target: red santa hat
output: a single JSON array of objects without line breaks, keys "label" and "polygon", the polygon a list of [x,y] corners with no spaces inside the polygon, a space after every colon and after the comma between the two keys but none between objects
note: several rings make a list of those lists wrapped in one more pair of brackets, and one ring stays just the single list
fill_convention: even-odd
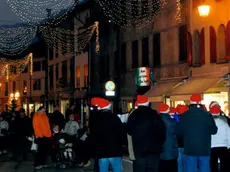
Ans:
[{"label": "red santa hat", "polygon": [[184,105],[179,105],[181,104],[177,105],[177,108],[176,106],[178,114],[180,115],[184,113],[188,110],[189,110],[188,106]]},{"label": "red santa hat", "polygon": [[158,105],[158,113],[169,113],[170,111],[170,107],[166,104],[162,103]]},{"label": "red santa hat", "polygon": [[191,94],[190,100],[190,104],[201,104],[201,101],[202,99],[200,94],[193,94],[192,96]]},{"label": "red santa hat", "polygon": [[149,101],[148,97],[141,95],[137,95],[137,98],[135,104],[135,108],[137,108],[139,106],[148,106],[149,105]]},{"label": "red santa hat", "polygon": [[176,113],[177,113],[177,109],[173,107],[170,107],[170,111],[169,114],[171,115],[172,113],[172,115]]},{"label": "red santa hat", "polygon": [[109,109],[111,109],[111,104],[108,100],[98,97],[94,97],[96,98],[92,98],[91,101],[91,105],[94,106],[98,107],[98,110]]},{"label": "red santa hat", "polygon": [[219,103],[216,101],[212,101],[209,106],[209,110],[210,109],[214,106],[219,106],[220,107]]},{"label": "red santa hat", "polygon": [[220,107],[218,106],[212,106],[210,109],[210,113],[213,115],[219,115],[221,111]]}]

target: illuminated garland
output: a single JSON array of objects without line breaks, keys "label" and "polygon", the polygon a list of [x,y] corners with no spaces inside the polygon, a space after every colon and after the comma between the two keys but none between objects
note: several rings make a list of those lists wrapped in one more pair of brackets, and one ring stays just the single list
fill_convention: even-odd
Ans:
[{"label": "illuminated garland", "polygon": [[100,47],[99,42],[99,23],[97,22],[96,21],[93,25],[85,29],[81,29],[77,31],[75,31],[59,28],[52,28],[48,26],[42,28],[41,31],[42,34],[47,44],[54,49],[54,51],[58,52],[64,48],[66,50],[65,54],[69,52],[80,52],[84,49],[94,33],[95,31],[96,33],[96,52],[99,52]]},{"label": "illuminated garland", "polygon": [[23,72],[28,65],[29,63],[30,65],[30,74],[32,69],[33,71],[33,58],[31,52],[29,55],[24,58],[17,60],[11,60],[3,58],[0,58],[0,74],[3,76],[5,76],[6,80],[12,79],[12,78],[17,76]]},{"label": "illuminated garland", "polygon": [[180,24],[182,22],[181,15],[182,10],[181,12],[182,8],[182,6],[180,0],[177,0],[176,3],[176,15],[175,16],[176,22],[177,20]]},{"label": "illuminated garland", "polygon": [[108,0],[96,0],[100,5],[104,11],[105,15],[109,17],[113,23],[120,25],[122,27],[126,28],[130,28],[134,27],[139,28],[143,27],[153,22],[153,21],[166,6],[167,3],[166,0],[162,0],[142,1],[133,0],[129,1],[119,0],[114,1]]},{"label": "illuminated garland", "polygon": [[38,25],[43,21],[47,19],[47,9],[52,9],[50,18],[55,17],[54,19],[49,19],[49,23],[53,25],[57,25],[66,18],[68,13],[74,9],[75,7],[79,2],[79,0],[7,0],[7,2],[11,8],[13,12],[15,12],[17,16],[21,18],[21,20],[29,24],[34,25]]},{"label": "illuminated garland", "polygon": [[36,35],[37,29],[36,27],[26,27],[10,28],[6,28],[0,27],[0,53],[10,55],[15,55],[19,54],[29,47],[28,46],[32,43],[32,42]]}]

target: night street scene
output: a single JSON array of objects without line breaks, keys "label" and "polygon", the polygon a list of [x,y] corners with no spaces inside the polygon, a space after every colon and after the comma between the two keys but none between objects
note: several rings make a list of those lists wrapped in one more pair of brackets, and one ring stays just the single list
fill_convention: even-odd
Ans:
[{"label": "night street scene", "polygon": [[230,0],[45,0],[0,0],[0,172],[127,172],[230,172],[230,22]]}]

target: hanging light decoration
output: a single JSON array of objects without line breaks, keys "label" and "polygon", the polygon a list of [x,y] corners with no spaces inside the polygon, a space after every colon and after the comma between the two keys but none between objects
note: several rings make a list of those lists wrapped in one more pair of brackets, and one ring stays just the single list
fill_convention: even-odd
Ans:
[{"label": "hanging light decoration", "polygon": [[210,10],[210,5],[204,3],[202,4],[199,6],[198,5],[198,10],[199,14],[201,17],[205,17],[209,16]]},{"label": "hanging light decoration", "polygon": [[51,14],[50,14],[49,18],[49,23],[53,25],[57,25],[58,24],[67,17],[67,14],[75,8],[75,7],[79,2],[79,0],[7,0],[7,2],[11,8],[21,20],[29,24],[33,25],[37,25],[43,22],[47,19],[47,9],[50,9]]},{"label": "hanging light decoration", "polygon": [[21,59],[16,60],[12,60],[3,58],[0,58],[0,75],[4,76],[6,79],[7,80],[11,79],[17,76],[23,72],[28,65],[29,63],[30,65],[30,69],[33,69],[33,63],[30,63],[30,61],[34,59],[32,59],[32,54],[30,53],[29,55]]},{"label": "hanging light decoration", "polygon": [[98,4],[100,4],[106,16],[110,17],[110,21],[125,28],[131,28],[135,27],[136,28],[140,28],[145,26],[153,22],[155,18],[159,15],[161,11],[166,9],[170,3],[168,1],[170,0],[145,0],[141,1],[133,0],[128,1],[120,0],[96,0]]},{"label": "hanging light decoration", "polygon": [[178,23],[181,23],[182,21],[181,16],[182,10],[182,6],[180,0],[176,0],[176,13],[175,18]]},{"label": "hanging light decoration", "polygon": [[89,41],[92,37],[95,32],[96,32],[96,52],[99,52],[100,47],[99,42],[99,22],[95,22],[93,25],[87,28],[76,30],[78,31],[73,31],[68,29],[56,28],[51,28],[50,26],[46,26],[41,28],[41,32],[43,36],[45,41],[52,49],[58,53],[60,51],[64,52],[64,54],[75,52],[79,52],[83,51]]},{"label": "hanging light decoration", "polygon": [[11,55],[15,55],[19,54],[29,47],[28,46],[32,43],[32,42],[36,35],[37,29],[36,27],[22,27],[12,28],[0,27],[0,53],[2,54]]}]

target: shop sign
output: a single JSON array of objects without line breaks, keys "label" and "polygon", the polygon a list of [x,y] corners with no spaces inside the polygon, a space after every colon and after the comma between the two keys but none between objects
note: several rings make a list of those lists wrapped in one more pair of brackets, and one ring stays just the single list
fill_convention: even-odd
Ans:
[{"label": "shop sign", "polygon": [[108,81],[107,83],[106,81],[105,88],[105,95],[108,96],[115,96],[115,83],[112,81]]},{"label": "shop sign", "polygon": [[150,68],[146,67],[141,67],[136,70],[135,80],[136,86],[140,87],[145,86],[150,86],[151,82],[150,79],[151,81],[150,76]]}]

